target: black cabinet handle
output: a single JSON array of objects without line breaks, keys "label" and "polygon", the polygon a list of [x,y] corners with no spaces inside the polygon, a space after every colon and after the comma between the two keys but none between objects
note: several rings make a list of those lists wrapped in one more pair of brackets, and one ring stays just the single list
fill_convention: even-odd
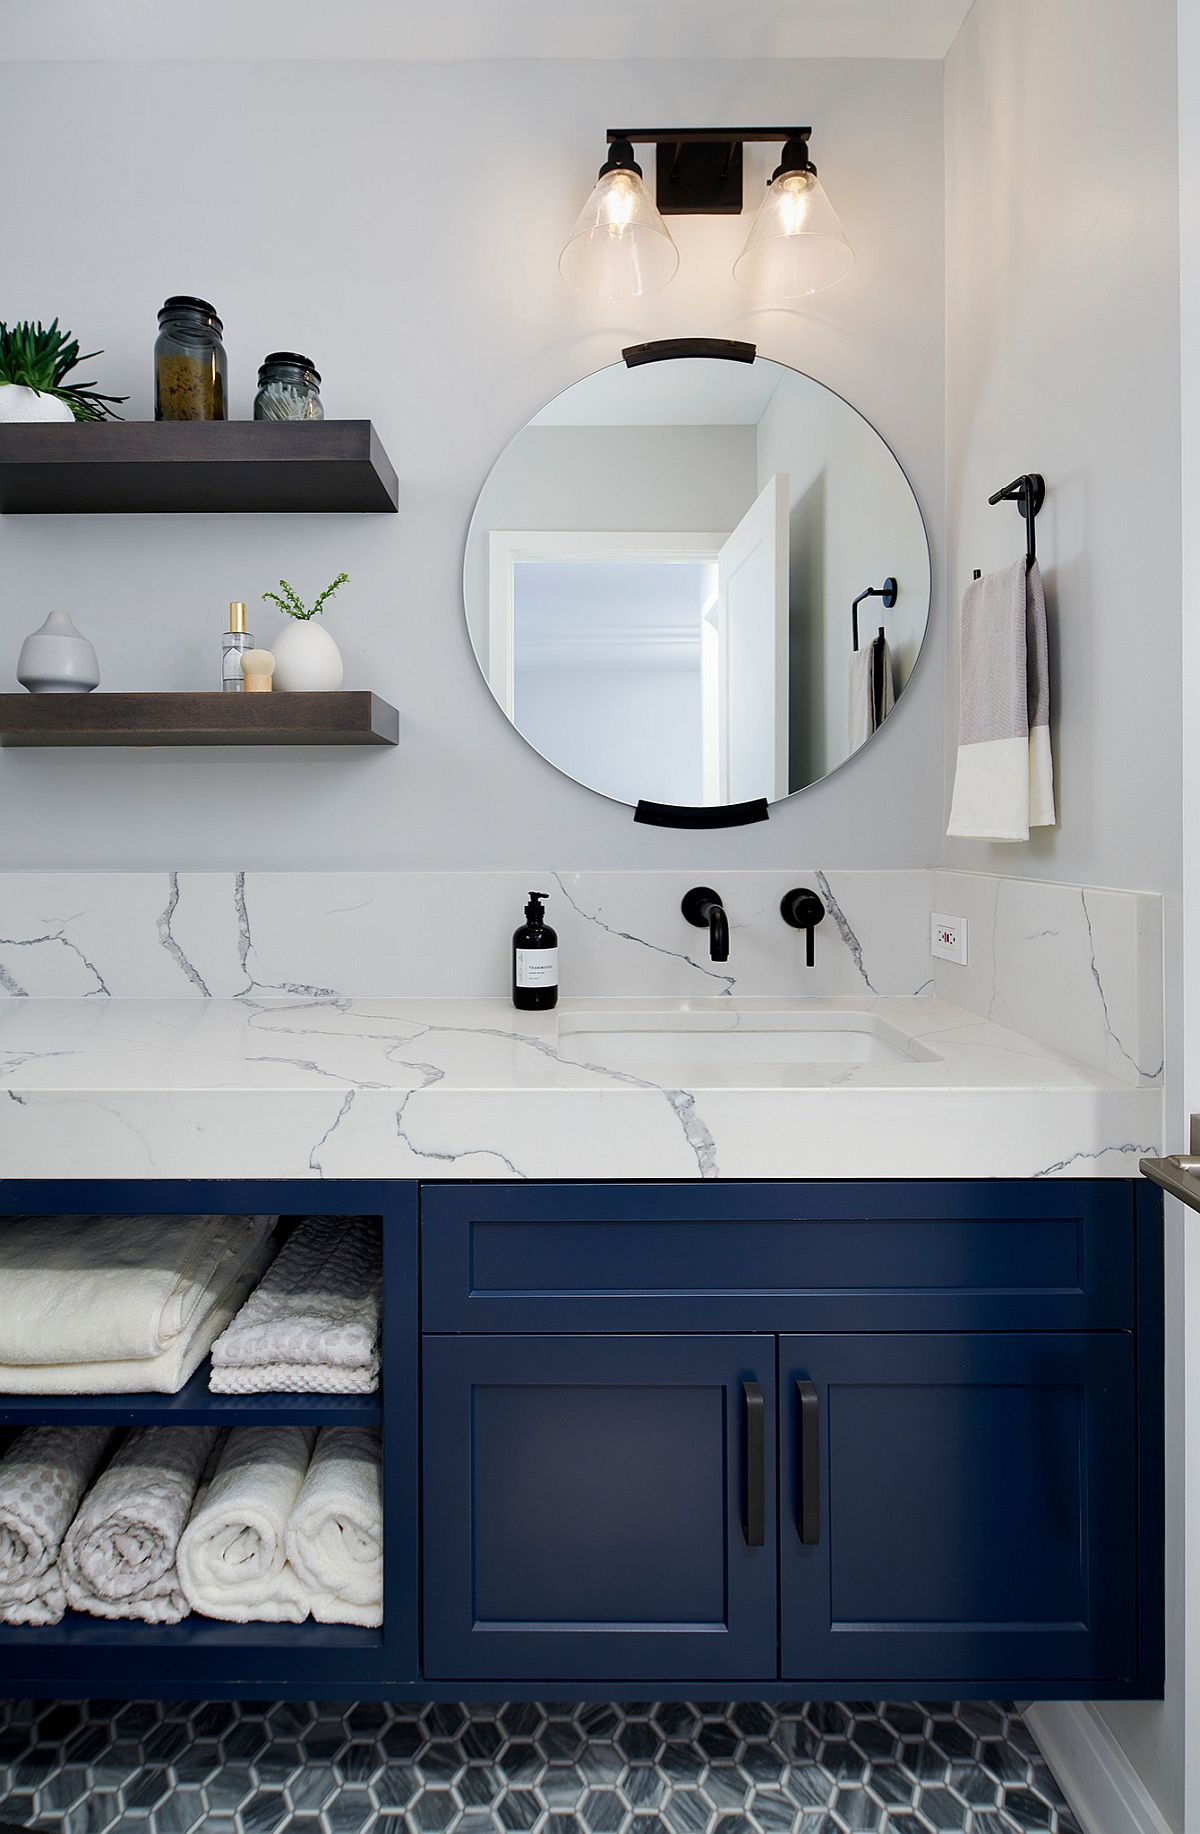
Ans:
[{"label": "black cabinet handle", "polygon": [[761,1385],[755,1381],[743,1381],[742,1388],[746,1426],[746,1465],[744,1538],[749,1548],[762,1548],[765,1540],[765,1403]]},{"label": "black cabinet handle", "polygon": [[818,1545],[820,1538],[820,1407],[818,1391],[811,1381],[801,1379],[796,1382],[798,1413],[798,1455],[800,1502],[797,1524],[800,1542],[804,1545]]}]

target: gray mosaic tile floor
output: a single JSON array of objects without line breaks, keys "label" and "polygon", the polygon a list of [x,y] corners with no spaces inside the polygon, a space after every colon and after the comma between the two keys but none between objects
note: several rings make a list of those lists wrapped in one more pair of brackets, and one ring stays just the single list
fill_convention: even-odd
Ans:
[{"label": "gray mosaic tile floor", "polygon": [[0,1819],[61,1834],[493,1834],[1010,1834],[1081,1834],[1021,1717],[1007,1705],[735,1704],[385,1706],[90,1703],[35,1702],[0,1705]]}]

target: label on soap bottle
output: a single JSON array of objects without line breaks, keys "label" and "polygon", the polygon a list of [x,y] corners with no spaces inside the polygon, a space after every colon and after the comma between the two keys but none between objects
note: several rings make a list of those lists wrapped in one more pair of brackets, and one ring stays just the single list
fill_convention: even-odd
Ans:
[{"label": "label on soap bottle", "polygon": [[532,950],[518,948],[515,952],[515,981],[517,987],[533,989],[556,986],[558,981],[558,949]]}]

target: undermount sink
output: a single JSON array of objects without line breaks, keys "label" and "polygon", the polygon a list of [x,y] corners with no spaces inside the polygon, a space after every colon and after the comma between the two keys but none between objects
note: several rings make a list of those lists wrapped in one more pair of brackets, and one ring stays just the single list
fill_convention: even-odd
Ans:
[{"label": "undermount sink", "polygon": [[754,1086],[783,1084],[789,1072],[814,1067],[937,1061],[938,1054],[916,1042],[896,1026],[872,1014],[828,1009],[812,1013],[784,1010],[701,1010],[641,1011],[596,1009],[561,1014],[558,1027],[560,1056],[658,1080],[674,1076],[687,1085],[712,1081]]}]

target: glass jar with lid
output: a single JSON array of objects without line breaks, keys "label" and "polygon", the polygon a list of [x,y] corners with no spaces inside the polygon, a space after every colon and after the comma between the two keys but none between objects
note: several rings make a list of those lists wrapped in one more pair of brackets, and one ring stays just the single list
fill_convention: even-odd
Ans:
[{"label": "glass jar with lid", "polygon": [[275,352],[265,358],[259,370],[259,385],[253,408],[254,420],[321,420],[325,416],[319,393],[321,377],[308,357],[293,352]]},{"label": "glass jar with lid", "polygon": [[222,322],[209,302],[189,296],[173,296],[167,299],[158,314],[159,333],[155,345],[155,419],[172,421],[223,420],[227,419],[227,375]]}]

